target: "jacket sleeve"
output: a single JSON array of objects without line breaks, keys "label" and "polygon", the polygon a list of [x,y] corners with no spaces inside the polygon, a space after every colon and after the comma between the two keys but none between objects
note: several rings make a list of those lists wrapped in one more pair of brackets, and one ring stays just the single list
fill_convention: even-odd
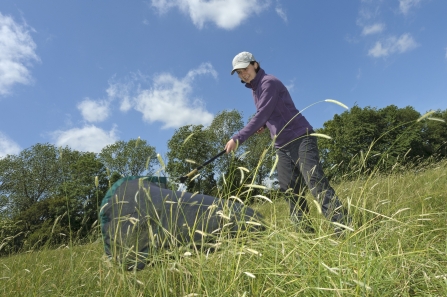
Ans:
[{"label": "jacket sleeve", "polygon": [[259,99],[257,103],[257,111],[255,115],[246,126],[235,135],[232,139],[235,141],[239,141],[239,144],[241,144],[245,141],[262,127],[264,127],[267,122],[271,116],[278,102],[279,98],[279,85],[273,81],[263,81],[259,86],[260,90]]}]

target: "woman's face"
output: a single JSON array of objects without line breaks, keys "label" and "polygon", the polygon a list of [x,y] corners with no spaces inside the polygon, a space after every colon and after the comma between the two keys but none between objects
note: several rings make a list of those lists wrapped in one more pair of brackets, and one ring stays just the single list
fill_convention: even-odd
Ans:
[{"label": "woman's face", "polygon": [[255,65],[250,64],[245,68],[240,69],[236,70],[237,73],[239,77],[242,81],[246,83],[250,83],[255,77],[256,76],[256,72],[255,70],[258,66],[258,64],[256,62]]}]

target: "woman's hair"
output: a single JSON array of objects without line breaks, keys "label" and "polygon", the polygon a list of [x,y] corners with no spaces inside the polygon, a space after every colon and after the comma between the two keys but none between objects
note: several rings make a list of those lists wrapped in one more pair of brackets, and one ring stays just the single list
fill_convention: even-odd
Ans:
[{"label": "woman's hair", "polygon": [[258,64],[258,68],[255,68],[255,71],[257,74],[260,68],[260,63],[256,61],[251,61],[250,64],[254,66],[255,62],[256,63]]}]

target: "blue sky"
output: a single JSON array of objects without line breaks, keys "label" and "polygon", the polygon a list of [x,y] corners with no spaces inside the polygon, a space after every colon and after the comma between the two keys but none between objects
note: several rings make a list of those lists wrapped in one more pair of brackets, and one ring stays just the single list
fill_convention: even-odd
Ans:
[{"label": "blue sky", "polygon": [[241,111],[246,119],[255,112],[251,92],[240,83],[236,75],[231,76],[231,60],[240,51],[252,52],[266,72],[277,76],[288,88],[295,103],[315,128],[319,128],[336,114],[345,111],[340,106],[326,102],[307,107],[328,98],[337,100],[349,106],[357,105],[381,108],[393,104],[399,107],[412,106],[422,114],[430,110],[447,109],[447,0],[369,0],[347,1],[225,0],[69,1],[1,0],[0,5],[0,156],[15,154],[38,143],[49,143],[82,151],[100,152],[103,147],[118,140],[144,139],[164,156],[167,150],[167,142],[178,127],[189,124],[209,124],[219,111],[235,109]]}]

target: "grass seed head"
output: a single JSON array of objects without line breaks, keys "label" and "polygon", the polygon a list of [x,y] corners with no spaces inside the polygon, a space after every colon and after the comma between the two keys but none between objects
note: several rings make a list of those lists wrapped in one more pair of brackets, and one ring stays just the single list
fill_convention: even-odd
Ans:
[{"label": "grass seed head", "polygon": [[263,255],[257,251],[253,249],[247,248],[245,248],[245,250],[253,254],[261,256]]},{"label": "grass seed head", "polygon": [[200,230],[196,230],[195,232],[199,234],[203,237],[209,236],[208,235],[208,234]]},{"label": "grass seed head", "polygon": [[244,204],[244,202],[239,198],[235,196],[231,196],[227,199],[233,199],[238,201],[239,203]]},{"label": "grass seed head", "polygon": [[272,168],[269,174],[269,177],[273,174],[277,166],[278,160],[279,160],[279,156],[276,154],[274,163]]},{"label": "grass seed head", "polygon": [[333,138],[325,134],[317,133],[311,133],[308,135],[327,139],[331,139]]},{"label": "grass seed head", "polygon": [[315,204],[317,208],[317,211],[321,216],[322,212],[321,206],[317,200],[314,199],[312,200],[314,204]]},{"label": "grass seed head", "polygon": [[219,210],[221,211],[217,211],[216,214],[220,217],[224,219],[229,220],[231,219],[230,216],[225,215],[223,212],[224,211]]},{"label": "grass seed head", "polygon": [[145,166],[146,169],[149,169],[149,166],[151,158],[150,155],[147,159]]},{"label": "grass seed head", "polygon": [[184,145],[195,133],[191,133],[191,134],[187,136],[183,142]]},{"label": "grass seed head", "polygon": [[253,274],[249,272],[244,272],[244,275],[245,273],[248,277],[252,278],[256,278],[257,277]]},{"label": "grass seed head", "polygon": [[445,122],[445,120],[441,118],[431,117],[429,117],[426,119],[434,121]]},{"label": "grass seed head", "polygon": [[251,184],[245,184],[244,187],[252,188],[263,189],[261,190],[266,190],[267,188],[266,186]]},{"label": "grass seed head", "polygon": [[267,201],[267,202],[272,203],[273,203],[272,200],[271,200],[265,196],[261,195],[256,195],[252,197],[255,198],[260,198]]},{"label": "grass seed head", "polygon": [[326,99],[323,101],[327,102],[334,103],[346,109],[349,109],[346,105],[336,100],[332,99]]},{"label": "grass seed head", "polygon": [[185,159],[186,162],[193,164],[199,164],[197,162],[191,159]]},{"label": "grass seed head", "polygon": [[429,117],[434,113],[436,112],[434,111],[430,111],[428,112],[419,118],[418,117],[417,122],[419,122],[428,117]]},{"label": "grass seed head", "polygon": [[163,171],[165,167],[166,167],[164,162],[160,154],[158,152],[157,157],[157,158],[159,162],[163,169]]},{"label": "grass seed head", "polygon": [[337,225],[335,226],[340,227],[342,228],[350,231],[352,232],[356,231],[353,228],[337,222],[332,222],[332,224]]},{"label": "grass seed head", "polygon": [[247,224],[258,226],[262,226],[262,224],[257,222],[249,221],[244,222]]}]

